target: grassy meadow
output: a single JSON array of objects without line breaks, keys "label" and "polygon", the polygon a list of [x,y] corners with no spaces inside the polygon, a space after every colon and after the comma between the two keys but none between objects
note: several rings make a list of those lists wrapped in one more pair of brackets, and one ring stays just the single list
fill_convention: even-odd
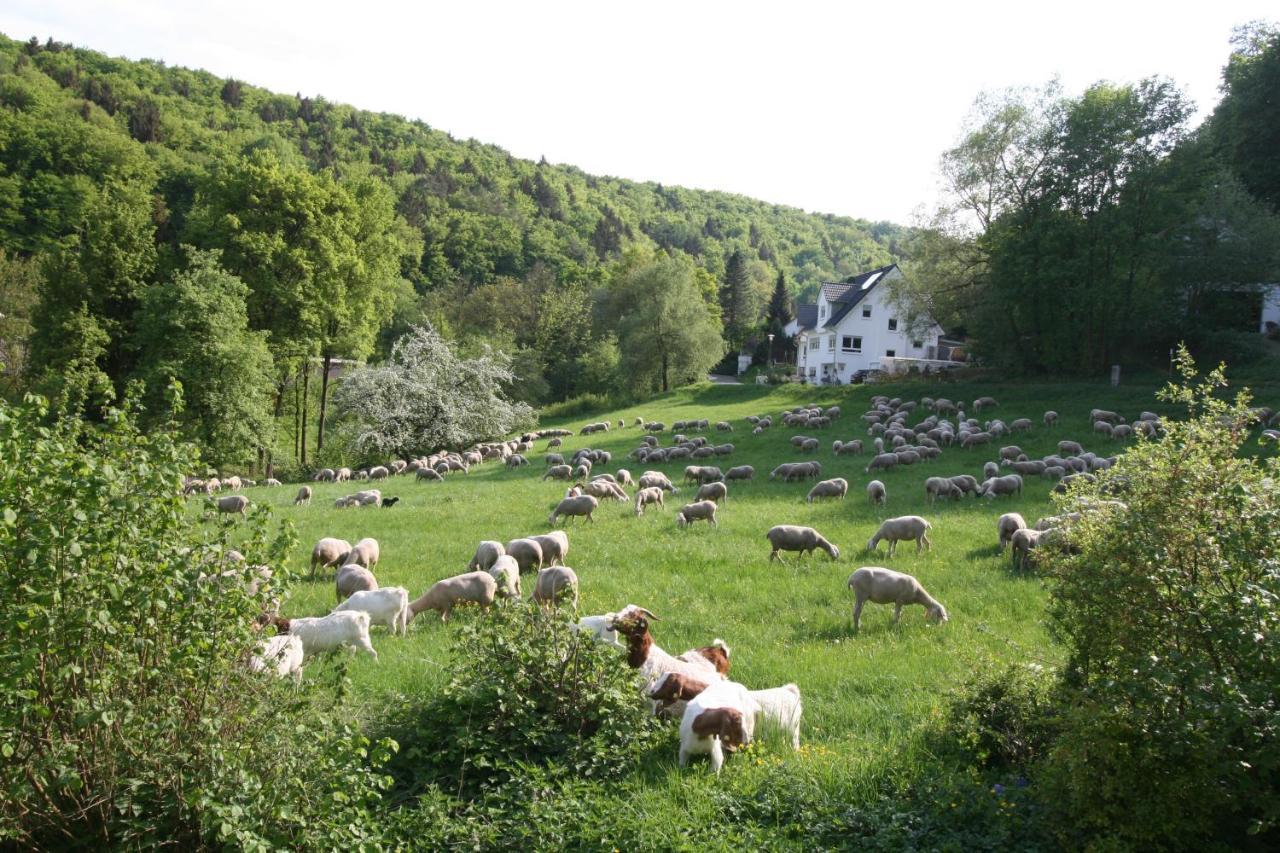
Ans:
[{"label": "grassy meadow", "polygon": [[[1099,384],[916,383],[840,388],[704,386],[681,390],[637,407],[597,414],[631,423],[639,416],[668,424],[687,419],[730,420],[734,433],[708,432],[709,441],[733,441],[736,453],[696,463],[756,466],[755,482],[732,483],[716,529],[701,523],[680,531],[672,516],[696,488],[679,484],[686,459],[651,467],[624,459],[643,433],[634,427],[583,437],[575,432],[596,415],[549,419],[540,426],[573,428],[560,453],[586,446],[611,450],[614,462],[595,471],[662,469],[681,490],[665,507],[635,518],[630,504],[602,503],[594,523],[569,522],[570,564],[581,578],[581,613],[602,613],[634,602],[655,612],[654,641],[674,654],[721,636],[733,649],[731,677],[754,689],[796,682],[804,695],[803,749],[797,755],[775,738],[728,762],[721,782],[714,782],[704,762],[679,772],[677,729],[634,779],[611,793],[636,821],[659,834],[677,803],[684,822],[714,816],[715,805],[694,793],[714,784],[757,786],[776,779],[849,791],[907,768],[928,766],[919,734],[940,716],[949,691],[979,673],[1012,661],[1054,666],[1057,654],[1044,625],[1045,590],[1035,575],[1014,573],[996,545],[995,520],[1002,512],[1019,511],[1031,522],[1052,512],[1050,482],[1029,476],[1022,497],[927,504],[922,482],[932,475],[980,474],[1000,446],[947,450],[935,461],[867,475],[863,470],[871,456],[834,456],[831,441],[868,437],[860,417],[872,395],[966,399],[990,394],[1000,408],[974,417],[1031,418],[1036,428],[1007,439],[1035,458],[1055,450],[1059,439],[1072,438],[1101,455],[1121,453],[1125,443],[1093,436],[1086,413],[1093,407],[1114,408],[1132,420],[1144,408],[1174,415],[1154,398],[1156,384],[1115,388]],[[321,615],[335,604],[330,575],[308,584],[304,575],[312,544],[320,537],[377,538],[382,548],[376,574],[382,586],[403,585],[414,598],[438,579],[465,571],[476,543],[546,532],[548,514],[567,486],[542,477],[544,439],[529,456],[530,466],[512,471],[493,461],[439,483],[397,477],[381,485],[384,495],[401,497],[394,509],[333,509],[333,498],[356,489],[356,484],[316,484],[311,506],[293,507],[294,487],[245,492],[294,524],[300,538],[294,568],[304,573],[284,607],[285,615]],[[453,627],[427,612],[411,624],[408,638],[392,638],[376,627],[373,640],[381,659],[354,658],[351,673],[369,727],[376,732],[381,711],[401,697],[428,694],[442,682]],[[949,610],[949,624],[929,625],[920,606],[907,608],[895,630],[891,606],[866,605],[860,634],[853,633],[847,576],[861,565],[880,565],[915,575]],[[822,478],[844,477],[851,483],[847,500],[805,503],[811,483],[768,482],[768,472],[779,463],[804,458],[788,442],[799,431],[821,438]],[[780,522],[813,526],[841,548],[836,563],[822,553],[770,563],[765,531]],[[863,551],[881,519],[919,513],[931,521],[933,550],[919,554],[905,542],[894,557]],[[744,419],[809,403],[841,406],[844,415],[826,431],[773,428],[755,437]],[[883,507],[869,505],[863,489],[872,477],[885,481],[889,498]],[[1056,430],[1041,425],[1046,408],[1061,413]],[[1260,404],[1280,401],[1279,387],[1258,394]],[[454,620],[483,619],[475,610],[463,610]]]}]

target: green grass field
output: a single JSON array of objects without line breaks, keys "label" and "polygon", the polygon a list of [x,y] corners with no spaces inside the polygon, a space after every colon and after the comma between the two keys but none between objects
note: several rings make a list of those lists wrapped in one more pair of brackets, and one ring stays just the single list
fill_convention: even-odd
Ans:
[{"label": "green grass field", "polygon": [[[732,441],[738,450],[709,464],[756,466],[756,482],[732,485],[717,528],[677,529],[672,515],[694,489],[669,497],[667,509],[636,518],[628,505],[603,503],[594,524],[569,523],[570,564],[581,578],[581,613],[602,613],[636,602],[662,617],[653,627],[656,642],[673,654],[722,636],[733,649],[731,677],[754,689],[796,682],[804,696],[803,750],[796,755],[775,739],[727,764],[725,774],[745,785],[759,774],[855,787],[911,762],[922,762],[918,734],[941,714],[949,690],[1002,662],[1054,664],[1057,655],[1044,626],[1045,591],[1033,575],[1014,574],[996,546],[995,520],[1002,512],[1019,511],[1030,521],[1051,513],[1051,483],[1030,477],[1021,498],[926,504],[922,482],[931,475],[979,474],[998,447],[947,450],[935,461],[867,476],[868,456],[833,456],[833,439],[867,438],[860,417],[873,393],[915,399],[925,395],[967,400],[989,394],[1001,402],[993,416],[1032,418],[1035,430],[1006,439],[1036,457],[1056,450],[1058,440],[1072,437],[1103,456],[1123,452],[1123,443],[1093,437],[1086,414],[1091,407],[1114,408],[1132,420],[1143,408],[1173,414],[1154,399],[1155,385],[1114,388],[1093,384],[1000,385],[947,383],[840,388],[705,386],[682,390],[638,407],[606,413],[614,420],[729,420],[733,434],[708,433],[710,441]],[[539,441],[527,469],[509,470],[493,462],[435,484],[395,477],[380,488],[402,500],[394,509],[333,509],[333,497],[357,489],[355,484],[318,484],[312,506],[292,507],[294,488],[247,490],[296,526],[300,541],[295,567],[304,571],[312,544],[322,536],[378,538],[383,554],[375,572],[382,586],[404,585],[414,598],[440,578],[463,572],[479,539],[507,540],[548,530],[547,515],[566,487],[558,481],[541,482],[545,441]],[[380,713],[396,696],[429,694],[440,683],[453,629],[428,613],[414,621],[405,640],[374,629],[379,662],[359,656],[350,668],[368,725],[376,730]],[[780,426],[754,437],[743,418],[809,403],[841,405],[844,415],[828,430],[804,432],[820,437],[823,478],[841,476],[851,483],[847,500],[806,504],[809,483],[768,482],[768,471],[781,462],[802,458],[788,442],[799,430]],[[691,822],[709,804],[691,794],[713,783],[703,763],[681,774],[676,765],[678,734],[673,724],[669,743],[626,788],[627,807],[656,827],[676,803]],[[861,565],[881,565],[915,575],[950,611],[948,625],[927,625],[921,607],[907,608],[895,630],[890,607],[867,605],[860,634],[853,634],[847,577]],[[771,564],[765,531],[780,522],[813,526],[839,546],[841,558],[835,563],[823,554]],[[863,550],[882,518],[922,514],[932,522],[933,550],[917,555],[909,542],[892,558]],[[540,424],[575,429],[561,452],[587,446],[610,450],[615,460],[596,472],[627,467],[636,476],[648,467],[624,459],[643,433],[634,427],[579,438],[576,428],[594,417],[583,416]],[[320,615],[335,604],[328,574],[323,581],[297,584],[285,615]],[[887,506],[869,506],[863,488],[874,475],[888,485]],[[1041,414],[1052,407],[1062,415],[1056,430],[1041,426]],[[658,466],[678,485],[686,460]],[[1277,402],[1280,387],[1263,388],[1258,402]],[[462,620],[484,618],[473,610],[454,615]]]}]

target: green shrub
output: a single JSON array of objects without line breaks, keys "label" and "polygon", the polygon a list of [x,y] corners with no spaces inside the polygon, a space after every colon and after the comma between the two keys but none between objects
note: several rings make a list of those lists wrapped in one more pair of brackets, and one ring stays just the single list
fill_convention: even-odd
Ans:
[{"label": "green shrub", "polygon": [[[290,529],[275,530],[266,507],[257,509],[247,519],[221,520],[208,513],[198,522],[178,495],[182,474],[200,464],[196,452],[163,428],[140,433],[128,408],[108,412],[100,425],[65,416],[52,421],[37,397],[20,406],[0,405],[0,559],[5,567],[0,594],[0,788],[0,844],[40,848],[131,848],[173,844],[189,847],[346,847],[369,840],[370,812],[388,781],[374,770],[393,745],[373,745],[345,720],[341,668],[303,691],[250,671],[245,664],[257,641],[252,620],[287,577],[282,556],[296,543]],[[257,594],[245,589],[253,570],[224,559],[232,543],[252,564],[268,564],[276,574]]]},{"label": "green shrub", "polygon": [[1162,391],[1164,401],[1188,406],[1190,419],[1168,423],[1162,439],[1137,443],[1094,487],[1076,495],[1113,495],[1127,503],[1127,511],[1089,513],[1069,530],[1074,554],[1045,552],[1041,563],[1051,581],[1050,625],[1069,653],[1063,679],[1062,727],[1045,766],[1047,800],[1058,804],[1070,844],[1103,836],[1134,847],[1193,847],[1215,842],[1240,846],[1250,833],[1275,842],[1280,811],[1280,643],[1280,487],[1280,462],[1239,456],[1247,437],[1247,394],[1225,403],[1214,395],[1226,384],[1220,368],[1195,385],[1195,367],[1184,349],[1177,362],[1186,384]]},{"label": "green shrub", "polygon": [[1013,665],[992,674],[981,675],[961,689],[950,704],[943,736],[950,743],[961,746],[978,766],[985,768],[1024,771],[1045,755],[1056,732],[1056,707],[1052,693],[1053,677],[1038,665]]},{"label": "green shrub", "polygon": [[447,793],[465,797],[536,774],[607,781],[633,768],[654,743],[659,729],[640,694],[638,675],[619,661],[617,651],[574,631],[562,615],[548,614],[520,600],[492,608],[489,616],[461,623],[453,645],[447,685],[423,704],[419,697],[409,697],[392,716],[392,732],[403,748],[391,768],[402,790],[411,794],[437,784]]}]

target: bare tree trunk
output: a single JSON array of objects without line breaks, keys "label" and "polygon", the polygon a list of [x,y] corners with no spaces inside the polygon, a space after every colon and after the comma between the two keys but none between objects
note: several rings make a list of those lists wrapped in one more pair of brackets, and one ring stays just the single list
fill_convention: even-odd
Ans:
[{"label": "bare tree trunk", "polygon": [[303,363],[302,411],[300,437],[301,441],[300,456],[300,465],[305,467],[307,463],[307,417],[309,405],[309,385],[310,363],[308,357]]},{"label": "bare tree trunk", "polygon": [[668,355],[664,349],[662,356],[662,392],[666,392],[669,390],[668,373]]},{"label": "bare tree trunk", "polygon": [[322,450],[323,446],[327,407],[327,395],[329,384],[329,375],[332,362],[332,357],[331,353],[326,352],[323,357],[322,371],[323,369],[320,406],[317,431],[316,448],[317,454]]},{"label": "bare tree trunk", "polygon": [[[275,397],[273,407],[273,417],[272,421],[273,425],[277,423],[282,411],[284,401],[285,381],[282,377],[277,383]],[[266,452],[266,459],[264,471],[264,475],[267,479],[274,475],[273,460],[269,447]]]},{"label": "bare tree trunk", "polygon": [[300,384],[300,376],[295,371],[293,383],[294,387],[293,435],[294,439],[294,458],[297,459],[300,453],[300,441],[301,429],[300,425],[301,417]]}]

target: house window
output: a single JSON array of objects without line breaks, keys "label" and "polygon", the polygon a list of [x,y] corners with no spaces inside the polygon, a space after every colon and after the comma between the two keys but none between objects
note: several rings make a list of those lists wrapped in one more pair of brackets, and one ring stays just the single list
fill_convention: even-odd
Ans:
[{"label": "house window", "polygon": [[888,318],[888,331],[897,331],[897,318]]},{"label": "house window", "polygon": [[869,306],[862,308],[862,317],[865,319],[870,319],[872,312],[872,308]]},{"label": "house window", "polygon": [[886,357],[892,358],[896,356],[896,350],[892,349],[886,349]]},{"label": "house window", "polygon": [[828,351],[835,351],[835,344],[836,336],[831,334],[828,338]]},{"label": "house window", "polygon": [[852,352],[856,353],[861,352],[862,346],[862,338],[858,336],[843,336],[841,346],[843,352]]},{"label": "house window", "polygon": [[923,348],[923,342],[918,340],[912,341],[912,346],[917,349]]},{"label": "house window", "polygon": [[826,308],[825,303],[824,305],[820,305],[819,309],[819,313],[820,319],[824,319],[826,314]]},{"label": "house window", "polygon": [[812,378],[816,376],[816,367],[809,367],[808,375]]},{"label": "house window", "polygon": [[818,338],[814,336],[810,341],[809,347],[810,351],[817,351],[819,347],[820,343]]}]

